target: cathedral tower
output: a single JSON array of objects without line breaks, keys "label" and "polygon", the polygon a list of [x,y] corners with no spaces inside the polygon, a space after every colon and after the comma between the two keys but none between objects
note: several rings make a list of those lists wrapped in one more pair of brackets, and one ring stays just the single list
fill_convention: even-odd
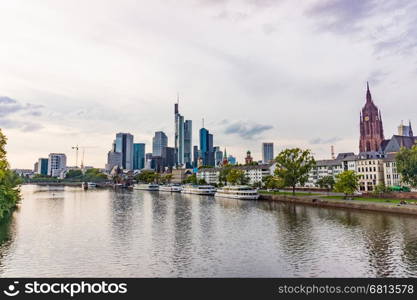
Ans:
[{"label": "cathedral tower", "polygon": [[366,102],[364,106],[360,115],[360,133],[359,152],[378,151],[380,148],[381,142],[384,140],[383,125],[381,117],[381,112],[373,102],[371,94],[369,89],[369,85],[367,82]]}]

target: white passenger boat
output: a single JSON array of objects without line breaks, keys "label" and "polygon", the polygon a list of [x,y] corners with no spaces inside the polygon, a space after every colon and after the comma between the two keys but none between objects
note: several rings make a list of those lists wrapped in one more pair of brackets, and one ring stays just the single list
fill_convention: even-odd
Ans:
[{"label": "white passenger boat", "polygon": [[166,192],[181,192],[182,188],[180,185],[163,185],[159,187],[159,191]]},{"label": "white passenger boat", "polygon": [[226,187],[219,188],[215,194],[215,197],[229,198],[245,200],[256,200],[259,198],[259,194],[257,190],[249,186],[224,186]]},{"label": "white passenger boat", "polygon": [[93,182],[87,182],[88,189],[89,188],[93,188],[97,187],[97,184]]},{"label": "white passenger boat", "polygon": [[189,194],[208,195],[214,195],[216,191],[215,187],[214,187],[210,185],[184,185],[181,192],[185,194]]},{"label": "white passenger boat", "polygon": [[142,190],[153,191],[157,191],[159,190],[159,186],[160,185],[151,183],[152,184],[135,184],[134,187],[135,190]]}]

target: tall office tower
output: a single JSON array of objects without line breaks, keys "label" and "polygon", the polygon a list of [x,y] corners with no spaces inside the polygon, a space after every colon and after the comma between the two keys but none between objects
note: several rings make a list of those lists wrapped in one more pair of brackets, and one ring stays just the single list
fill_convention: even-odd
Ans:
[{"label": "tall office tower", "polygon": [[274,146],[272,142],[270,143],[262,143],[262,161],[263,163],[267,163],[271,162],[274,158]]},{"label": "tall office tower", "polygon": [[162,149],[168,145],[168,139],[165,133],[161,131],[156,131],[153,140],[152,155],[155,156],[162,156]]},{"label": "tall office tower", "polygon": [[62,171],[66,170],[66,155],[62,153],[50,153],[48,157],[48,175],[54,177],[59,177]]},{"label": "tall office tower", "polygon": [[216,146],[217,147],[214,147],[215,166],[219,166],[222,163],[223,159],[223,151],[220,150],[220,147]]},{"label": "tall office tower", "polygon": [[200,156],[199,153],[198,147],[199,146],[195,145],[193,147],[193,168],[197,168],[199,156]]},{"label": "tall office tower", "polygon": [[209,133],[208,129],[202,128],[200,130],[200,156],[204,165],[207,166],[214,166],[215,161],[214,158],[213,139],[213,135]]},{"label": "tall office tower", "polygon": [[143,143],[134,143],[134,150],[133,165],[133,169],[136,170],[140,170],[144,168],[145,166],[145,144]]},{"label": "tall office tower", "polygon": [[38,163],[38,169],[36,171],[37,174],[44,175],[44,176],[48,175],[48,158],[39,158]]},{"label": "tall office tower", "polygon": [[175,162],[175,153],[174,148],[170,147],[164,147],[162,150],[162,156],[161,154],[162,160],[162,164],[163,168],[168,168],[172,169],[173,166],[174,168]]},{"label": "tall office tower", "polygon": [[191,168],[192,164],[192,121],[190,120],[186,120],[184,124],[184,163],[186,167],[187,168]]},{"label": "tall office tower", "polygon": [[191,156],[192,134],[192,121],[187,119],[184,123],[184,118],[179,112],[179,101],[177,98],[177,102],[174,106],[175,120],[175,139],[174,143],[175,159],[175,165],[178,166],[186,165],[191,166]]},{"label": "tall office tower", "polygon": [[411,121],[409,121],[409,125],[408,126],[403,124],[403,121],[401,121],[401,123],[398,127],[398,135],[403,136],[411,137],[415,136],[413,134],[411,123]]},{"label": "tall office tower", "polygon": [[118,152],[122,154],[122,168],[128,170],[132,170],[133,168],[133,135],[129,133],[117,133],[116,135],[115,148],[115,152]]}]

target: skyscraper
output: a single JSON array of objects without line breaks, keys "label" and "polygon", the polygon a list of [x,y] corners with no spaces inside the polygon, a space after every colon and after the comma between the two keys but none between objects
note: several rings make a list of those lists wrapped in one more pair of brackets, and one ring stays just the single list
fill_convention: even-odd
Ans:
[{"label": "skyscraper", "polygon": [[66,170],[66,155],[62,153],[50,153],[48,157],[48,175],[54,177],[59,177],[62,171]]},{"label": "skyscraper", "polygon": [[157,131],[154,136],[153,138],[153,142],[152,155],[155,156],[162,156],[162,149],[168,145],[168,139],[165,133],[161,131]]},{"label": "skyscraper", "polygon": [[186,120],[184,124],[184,163],[186,167],[186,168],[190,168],[192,165],[192,121],[190,120]]},{"label": "skyscraper", "polygon": [[199,153],[204,165],[207,166],[214,166],[215,162],[214,156],[213,139],[213,135],[209,133],[208,129],[202,128],[200,130],[200,151]]},{"label": "skyscraper", "polygon": [[366,102],[364,106],[360,115],[360,135],[359,150],[360,152],[377,151],[380,149],[381,142],[384,140],[383,125],[381,116],[381,112],[373,102],[371,94],[369,89],[369,85],[367,82]]},{"label": "skyscraper", "polygon": [[37,174],[44,175],[44,176],[48,175],[48,158],[39,158],[38,163],[38,167],[36,171]]},{"label": "skyscraper", "polygon": [[216,146],[217,147],[214,147],[215,166],[219,166],[222,163],[223,159],[223,151],[220,150],[220,147]]},{"label": "skyscraper", "polygon": [[274,158],[274,146],[272,142],[270,143],[263,143],[262,146],[262,161],[263,163],[267,163],[271,162]]},{"label": "skyscraper", "polygon": [[184,118],[179,112],[179,105],[178,100],[174,107],[175,119],[175,140],[174,144],[175,158],[175,165],[180,166],[186,164],[191,164],[191,156],[192,134],[192,121],[188,120],[184,122]]},{"label": "skyscraper", "polygon": [[122,168],[128,170],[132,170],[133,168],[133,137],[134,136],[129,133],[117,133],[116,135],[115,148],[115,152],[117,152],[121,153],[122,157]]},{"label": "skyscraper", "polygon": [[144,168],[145,168],[145,144],[143,143],[134,143],[134,150],[133,165],[133,169],[136,170],[140,170]]},{"label": "skyscraper", "polygon": [[200,156],[199,152],[198,147],[199,146],[195,145],[193,147],[193,168],[197,168],[198,162],[198,160]]}]

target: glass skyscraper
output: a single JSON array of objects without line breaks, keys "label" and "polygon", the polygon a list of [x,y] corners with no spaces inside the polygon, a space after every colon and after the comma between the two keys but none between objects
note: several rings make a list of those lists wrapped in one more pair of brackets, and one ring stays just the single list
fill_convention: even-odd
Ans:
[{"label": "glass skyscraper", "polygon": [[152,155],[155,156],[162,156],[162,149],[168,145],[168,139],[165,133],[161,131],[156,131],[153,140]]},{"label": "glass skyscraper", "polygon": [[175,159],[175,165],[179,166],[183,165],[190,166],[191,164],[191,156],[192,134],[192,121],[187,119],[184,123],[184,118],[179,112],[179,104],[175,103],[175,137],[174,145]]},{"label": "glass skyscraper", "polygon": [[132,170],[133,168],[133,135],[129,133],[117,133],[116,135],[115,148],[115,152],[118,152],[122,154],[122,168],[128,170]]},{"label": "glass skyscraper", "polygon": [[187,168],[191,168],[192,164],[192,121],[190,120],[186,120],[184,124],[184,163],[186,167]]},{"label": "glass skyscraper", "polygon": [[268,163],[274,159],[274,147],[273,143],[263,143],[262,146],[262,162],[264,163]]},{"label": "glass skyscraper", "polygon": [[208,129],[202,128],[200,130],[200,151],[199,153],[203,161],[203,165],[208,166],[214,166],[215,164],[214,154],[213,141],[213,135],[209,133]]},{"label": "glass skyscraper", "polygon": [[133,169],[136,170],[140,170],[144,168],[145,168],[145,144],[143,143],[134,143],[134,148],[133,165]]}]

